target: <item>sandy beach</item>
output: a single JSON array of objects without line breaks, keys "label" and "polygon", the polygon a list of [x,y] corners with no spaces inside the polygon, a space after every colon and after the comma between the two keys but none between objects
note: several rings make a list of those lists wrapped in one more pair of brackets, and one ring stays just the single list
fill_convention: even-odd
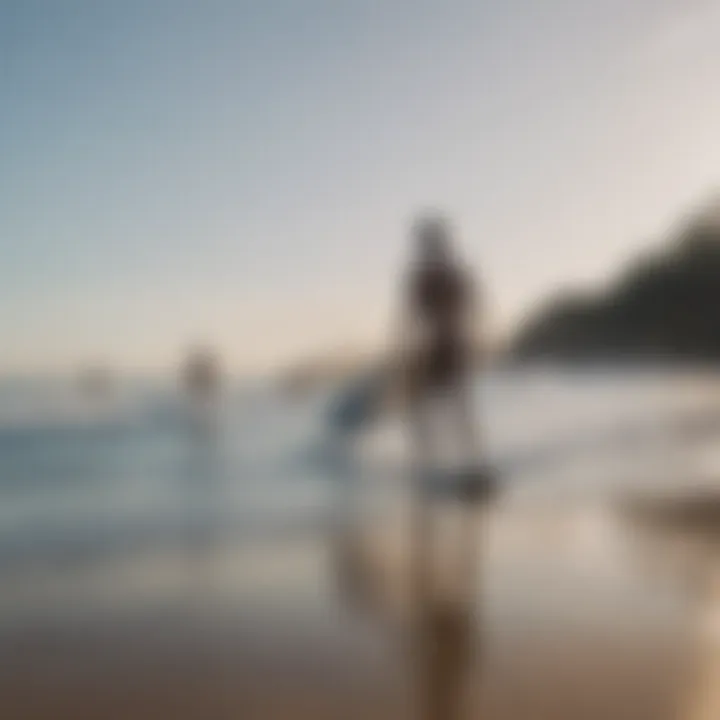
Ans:
[{"label": "sandy beach", "polygon": [[[453,717],[452,703],[431,713],[434,694],[453,689],[466,717],[505,720],[606,720],[705,720],[717,702],[718,652],[706,623],[718,600],[707,585],[704,594],[666,562],[667,548],[608,508],[592,505],[553,509],[499,507],[479,520],[477,596],[469,603],[455,605],[456,618],[429,613],[424,628],[402,621],[407,609],[402,599],[393,603],[391,585],[402,585],[404,555],[379,533],[365,551],[366,575],[376,578],[372,601],[353,600],[341,591],[332,545],[322,535],[240,548],[222,540],[200,558],[178,553],[138,558],[100,573],[85,571],[45,581],[44,601],[31,606],[16,580],[6,598],[0,630],[0,714],[18,720],[57,718],[239,718],[251,720]],[[38,598],[37,587],[26,586],[27,598]]]}]

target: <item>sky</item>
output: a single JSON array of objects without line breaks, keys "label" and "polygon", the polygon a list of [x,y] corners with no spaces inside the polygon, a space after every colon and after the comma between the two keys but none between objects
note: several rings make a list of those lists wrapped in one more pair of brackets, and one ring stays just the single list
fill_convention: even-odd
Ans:
[{"label": "sky", "polygon": [[0,15],[0,371],[57,370],[96,360],[127,368],[170,368],[189,343],[208,342],[239,372],[252,372],[337,348],[381,346],[397,301],[396,279],[409,252],[408,228],[414,212],[430,206],[451,216],[462,253],[482,277],[489,325],[505,333],[558,287],[599,283],[720,185],[720,92],[720,1],[696,0],[301,0],[2,0]]}]

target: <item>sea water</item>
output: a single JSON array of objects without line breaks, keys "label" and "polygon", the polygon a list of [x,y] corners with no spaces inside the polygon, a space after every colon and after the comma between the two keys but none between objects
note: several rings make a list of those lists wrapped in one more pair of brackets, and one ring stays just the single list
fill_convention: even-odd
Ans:
[{"label": "sea water", "polygon": [[[117,578],[118,568],[152,558],[182,555],[208,544],[233,550],[236,565],[242,563],[242,551],[263,542],[283,542],[288,547],[318,532],[332,520],[338,485],[349,479],[327,459],[333,440],[326,422],[331,390],[290,397],[271,385],[230,384],[213,412],[199,415],[168,379],[127,381],[103,398],[85,396],[68,381],[33,378],[5,380],[0,387],[0,564],[8,613],[32,600],[53,604],[52,593],[65,581],[77,591],[82,583],[68,580],[74,573],[103,572]],[[504,502],[556,502],[635,487],[653,490],[668,484],[687,483],[692,471],[705,482],[715,482],[718,465],[711,437],[696,445],[668,440],[666,421],[693,413],[713,413],[720,409],[720,385],[712,375],[663,371],[564,371],[546,370],[496,372],[478,380],[474,388],[484,454],[506,471],[501,494]],[[402,495],[383,493],[408,457],[402,423],[396,417],[371,429],[357,445],[362,456],[364,493],[376,507],[405,502]],[[657,427],[653,441],[620,452],[613,449],[627,428]],[[545,447],[555,448],[553,463],[525,464],[520,472],[512,472],[512,459]],[[606,444],[576,443],[576,438],[606,437]]]}]

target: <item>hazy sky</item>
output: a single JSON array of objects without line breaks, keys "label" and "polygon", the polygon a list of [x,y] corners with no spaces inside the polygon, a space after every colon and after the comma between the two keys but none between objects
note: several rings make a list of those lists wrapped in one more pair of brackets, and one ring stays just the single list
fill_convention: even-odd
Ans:
[{"label": "hazy sky", "polygon": [[485,278],[495,323],[505,327],[557,285],[600,279],[716,186],[720,172],[720,3],[685,0],[253,0],[2,0],[0,9],[0,369],[66,368],[87,359],[105,359],[135,368],[172,364],[188,341],[208,339],[239,369],[251,369],[343,343],[360,344],[381,339],[393,299],[393,280],[407,252],[407,224],[414,209],[429,205],[447,210],[457,225],[462,248]]}]

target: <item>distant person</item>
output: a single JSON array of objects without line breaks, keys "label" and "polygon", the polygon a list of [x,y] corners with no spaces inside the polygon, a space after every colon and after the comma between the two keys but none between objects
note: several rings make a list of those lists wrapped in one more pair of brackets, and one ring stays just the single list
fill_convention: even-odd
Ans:
[{"label": "distant person", "polygon": [[195,402],[206,403],[214,399],[219,390],[220,380],[220,372],[216,356],[209,349],[198,347],[191,351],[186,359],[182,372],[185,389]]},{"label": "distant person", "polygon": [[83,370],[78,377],[78,386],[81,392],[89,398],[96,400],[105,400],[109,398],[113,390],[113,378],[111,372],[103,366],[92,366]]},{"label": "distant person", "polygon": [[449,225],[442,217],[427,216],[418,220],[413,230],[414,256],[403,292],[404,308],[401,331],[403,372],[413,434],[419,459],[425,463],[432,462],[439,449],[440,438],[434,428],[436,415],[440,414],[450,421],[448,437],[460,449],[466,467],[476,463],[477,443],[471,383],[477,355],[477,289],[470,272],[459,260],[454,249]]}]

